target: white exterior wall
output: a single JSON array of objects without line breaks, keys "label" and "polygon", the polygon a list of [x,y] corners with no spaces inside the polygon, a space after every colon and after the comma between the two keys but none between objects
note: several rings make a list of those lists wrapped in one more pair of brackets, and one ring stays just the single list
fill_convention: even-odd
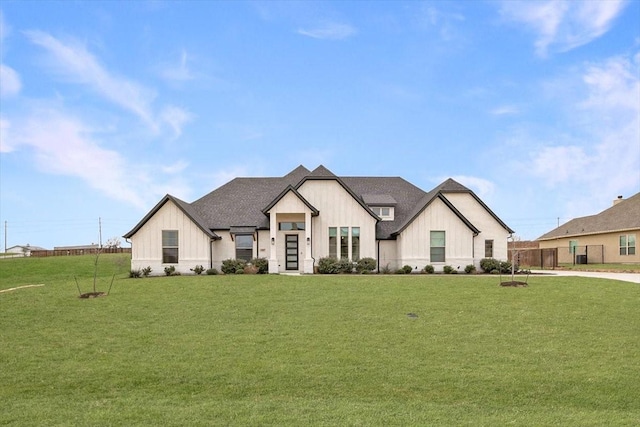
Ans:
[{"label": "white exterior wall", "polygon": [[444,195],[476,228],[480,230],[480,234],[475,237],[474,258],[474,263],[477,269],[481,268],[479,264],[481,259],[485,258],[485,240],[493,240],[493,258],[505,261],[508,259],[507,254],[507,249],[509,232],[499,224],[493,216],[471,195],[467,193],[448,193]]},{"label": "white exterior wall", "polygon": [[[465,266],[473,263],[473,233],[461,219],[456,216],[440,199],[436,199],[397,237],[398,267],[409,265],[414,268],[414,272],[419,271],[429,264],[433,265],[436,271],[441,271],[444,265],[449,265],[457,269],[459,267],[462,272]],[[430,262],[430,231],[445,231],[445,263]]]},{"label": "white exterior wall", "polygon": [[[181,211],[170,199],[139,229],[131,239],[132,253],[131,269],[152,268],[152,275],[164,275],[164,268],[173,265],[180,274],[192,274],[190,269],[201,264],[205,269],[209,267],[209,248],[210,240],[208,236]],[[162,230],[178,230],[178,264],[162,264],[162,234]]]},{"label": "white exterior wall", "polygon": [[[375,231],[376,219],[351,196],[336,180],[307,180],[297,191],[320,212],[319,216],[313,218],[312,230],[313,256],[317,262],[320,258],[329,256],[329,227],[338,227],[338,243],[339,241],[339,227],[360,227],[360,258],[370,257],[377,260]],[[351,234],[349,240],[349,259],[351,259]]]},{"label": "white exterior wall", "polygon": [[[296,272],[313,273],[313,260],[311,257],[311,245],[307,243],[307,237],[310,237],[311,220],[312,221],[310,208],[297,196],[293,192],[289,192],[283,197],[269,210],[270,222],[269,248],[266,252],[270,261],[269,271],[281,273],[290,272]],[[298,270],[286,270],[286,244],[285,235],[298,235]],[[280,231],[278,228],[278,222],[305,222],[305,230],[298,230]],[[274,238],[274,244],[271,244],[271,238]]]},{"label": "white exterior wall", "polygon": [[394,271],[401,267],[398,263],[397,246],[397,240],[381,240],[379,243],[379,259],[377,260],[379,269],[382,269],[388,266],[391,271]]},{"label": "white exterior wall", "polygon": [[[229,259],[236,259],[236,251],[235,240],[232,239],[231,234],[228,230],[213,230],[221,239],[213,242],[212,247],[212,267],[220,271],[223,261]],[[269,230],[260,230],[256,233],[254,233],[253,248],[253,258],[269,258],[269,251],[268,247],[269,243]]]}]

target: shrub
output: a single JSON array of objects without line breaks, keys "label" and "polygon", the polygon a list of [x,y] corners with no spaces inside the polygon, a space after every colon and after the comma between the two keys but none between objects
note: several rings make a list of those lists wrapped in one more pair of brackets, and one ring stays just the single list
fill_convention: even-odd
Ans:
[{"label": "shrub", "polygon": [[211,269],[207,269],[206,272],[207,275],[218,275],[219,273],[217,269],[215,268],[209,268]]},{"label": "shrub", "polygon": [[452,266],[446,265],[443,268],[443,272],[446,274],[454,274],[454,272],[457,273],[457,272]]},{"label": "shrub", "polygon": [[382,274],[391,274],[391,269],[389,265],[389,264],[384,265],[386,266],[381,267],[380,272]]},{"label": "shrub", "polygon": [[144,277],[148,277],[152,271],[152,268],[150,266],[146,266],[148,267],[142,269],[142,274]]},{"label": "shrub", "polygon": [[342,258],[337,261],[337,268],[339,273],[344,274],[349,274],[353,272],[354,267],[353,263],[350,260]]},{"label": "shrub", "polygon": [[409,265],[404,265],[404,266],[396,271],[396,274],[409,274],[413,271],[413,267],[412,267]]},{"label": "shrub", "polygon": [[[489,273],[493,273],[494,269],[498,273],[506,274],[511,272],[511,268],[512,266],[510,262],[506,261],[500,261],[493,258],[485,258],[480,261],[480,265],[483,271]],[[517,271],[517,267],[516,269],[513,271]]]},{"label": "shrub", "polygon": [[203,266],[201,265],[197,265],[193,268],[189,270],[193,271],[195,274],[199,275],[205,270]]},{"label": "shrub", "polygon": [[423,270],[425,273],[429,274],[433,274],[435,270],[433,266],[431,265],[426,265]]},{"label": "shrub", "polygon": [[333,257],[324,257],[319,259],[318,264],[318,272],[321,274],[337,274],[339,271],[337,263],[339,263],[337,259]]},{"label": "shrub", "polygon": [[267,274],[269,270],[269,264],[268,259],[264,258],[255,258],[251,260],[251,264],[257,268],[258,269],[257,274]]},{"label": "shrub", "polygon": [[470,264],[466,266],[464,271],[466,272],[464,273],[470,274],[475,273],[476,269],[475,265],[471,264]]},{"label": "shrub", "polygon": [[232,259],[227,259],[222,262],[221,270],[225,274],[244,274],[244,267],[246,266],[246,262],[244,260]]},{"label": "shrub", "polygon": [[167,266],[169,267],[165,267],[164,270],[166,276],[171,276],[176,274],[175,270],[175,266]]},{"label": "shrub", "polygon": [[362,258],[357,261],[356,266],[356,272],[360,273],[360,274],[372,272],[376,267],[376,260],[372,258],[368,257],[364,258]]},{"label": "shrub", "polygon": [[132,278],[140,278],[142,273],[140,269],[132,269],[129,274],[129,277]]}]

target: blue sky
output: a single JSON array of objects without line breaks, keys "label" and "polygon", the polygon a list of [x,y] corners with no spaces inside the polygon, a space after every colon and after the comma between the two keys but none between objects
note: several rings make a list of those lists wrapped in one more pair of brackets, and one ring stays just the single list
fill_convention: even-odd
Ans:
[{"label": "blue sky", "polygon": [[7,245],[28,244],[48,247],[98,242],[100,218],[103,242],[126,233],[167,193],[191,202],[237,176],[282,176],[301,164],[312,170],[321,163],[339,176],[401,176],[427,191],[450,176],[472,189],[523,239],[533,239],[574,217],[595,214],[609,207],[617,195],[630,196],[640,191],[640,1],[482,1],[386,2],[28,1],[4,0],[0,5],[0,221],[7,224]]}]

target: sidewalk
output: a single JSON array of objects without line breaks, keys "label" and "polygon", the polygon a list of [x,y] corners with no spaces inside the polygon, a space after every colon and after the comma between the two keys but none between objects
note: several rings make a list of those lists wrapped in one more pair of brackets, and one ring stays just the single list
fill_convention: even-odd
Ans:
[{"label": "sidewalk", "polygon": [[531,274],[542,275],[571,276],[590,277],[607,279],[625,281],[640,284],[640,273],[623,273],[601,272],[593,272],[569,270],[531,270]]}]

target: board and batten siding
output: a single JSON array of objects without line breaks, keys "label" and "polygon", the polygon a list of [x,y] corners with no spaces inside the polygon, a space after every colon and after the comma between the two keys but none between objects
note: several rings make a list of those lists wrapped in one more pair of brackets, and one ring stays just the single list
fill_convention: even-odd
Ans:
[{"label": "board and batten siding", "polygon": [[[186,274],[191,273],[190,269],[201,264],[205,269],[209,267],[210,239],[202,230],[171,201],[167,201],[131,238],[132,254],[131,269],[152,268],[152,275],[163,275],[165,266],[174,265],[178,272]],[[162,234],[162,230],[178,230],[178,264],[162,264]]]},{"label": "board and batten siding", "polygon": [[[339,227],[360,227],[360,258],[370,257],[376,259],[376,240],[375,231],[376,219],[361,205],[335,180],[307,180],[297,191],[320,212],[319,216],[313,218],[312,240],[313,244],[313,256],[317,262],[320,258],[329,256],[329,227],[338,227],[339,234]],[[351,234],[349,239],[349,251],[351,251]]]},{"label": "board and batten siding", "polygon": [[[434,266],[437,271],[441,271],[444,265],[449,265],[455,268],[459,267],[462,271],[466,265],[473,263],[473,233],[465,223],[439,199],[436,199],[428,206],[402,231],[397,240],[398,262],[399,266],[409,265],[418,271],[430,264]],[[430,260],[430,231],[445,231],[445,263],[435,263]]]},{"label": "board and batten siding", "polygon": [[471,195],[467,193],[447,193],[445,196],[476,228],[480,230],[480,234],[475,239],[475,246],[474,251],[476,263],[476,267],[479,268],[479,261],[485,257],[485,240],[493,240],[493,258],[505,261],[508,259],[507,253],[508,249],[508,238],[510,233]]},{"label": "board and batten siding", "polygon": [[[214,230],[214,232],[222,238],[213,242],[212,247],[212,266],[220,271],[224,260],[236,258],[236,249],[235,240],[233,239],[229,230]],[[269,230],[260,230],[254,233],[253,248],[253,258],[268,258],[269,256],[268,248],[269,242]]]}]

